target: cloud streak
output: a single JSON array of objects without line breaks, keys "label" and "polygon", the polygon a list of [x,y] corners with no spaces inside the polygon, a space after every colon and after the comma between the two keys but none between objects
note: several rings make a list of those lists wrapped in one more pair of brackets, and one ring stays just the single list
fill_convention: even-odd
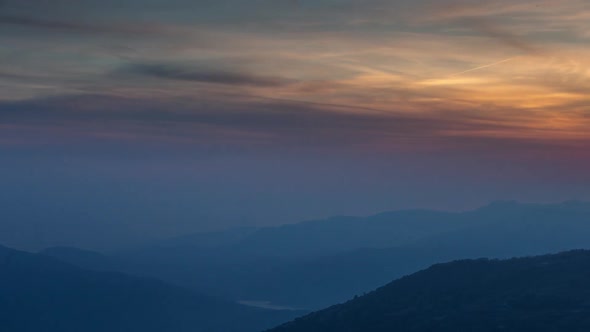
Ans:
[{"label": "cloud streak", "polygon": [[486,36],[495,40],[504,45],[517,50],[527,55],[540,55],[545,53],[540,47],[528,41],[524,37],[520,37],[506,30],[501,29],[496,25],[490,22],[480,18],[481,19],[464,20],[465,25]]},{"label": "cloud streak", "polygon": [[270,147],[329,147],[354,150],[356,146],[366,149],[459,149],[485,142],[489,150],[492,140],[511,140],[521,145],[527,142],[549,145],[550,140],[538,140],[534,129],[495,117],[469,114],[447,110],[418,115],[397,112],[383,113],[356,112],[339,109],[337,105],[314,105],[287,101],[234,99],[221,102],[221,96],[202,97],[198,103],[185,100],[149,100],[87,95],[55,98],[13,103],[3,103],[0,107],[0,120],[7,128],[16,127],[61,128],[62,132],[69,132],[74,136],[108,137],[123,140],[127,137],[143,137],[147,141],[159,140],[197,144],[203,140],[211,144],[234,144],[261,148]]},{"label": "cloud streak", "polygon": [[517,58],[518,57],[512,57],[484,65],[469,69],[450,75],[451,77],[456,76],[462,75],[468,73],[484,69],[496,66],[513,60]]},{"label": "cloud streak", "polygon": [[[168,122],[186,128],[187,133],[214,129],[218,137],[223,132],[238,132],[265,138],[269,136],[301,141],[312,138],[329,141],[345,140],[347,134],[364,142],[413,141],[491,137],[564,141],[587,136],[575,124],[583,120],[578,114],[587,114],[590,53],[572,29],[583,30],[583,2],[565,1],[548,8],[536,7],[534,1],[485,3],[469,1],[373,1],[337,4],[331,1],[303,2],[284,1],[263,6],[266,2],[248,4],[234,0],[217,2],[108,0],[104,2],[60,0],[58,5],[51,1],[10,2],[0,16],[7,60],[0,67],[0,84],[4,91],[0,99],[30,99],[34,119],[59,123],[68,119],[86,125],[103,121],[138,124],[150,130]],[[129,113],[122,101],[105,106],[106,112],[61,112],[47,96],[85,94],[101,94],[100,105],[113,96],[127,97],[136,113]],[[9,120],[31,124],[27,119],[10,112]],[[149,38],[167,32],[174,32],[174,38]],[[26,109],[16,106],[24,116]],[[433,8],[434,3],[448,8]],[[75,106],[84,109],[85,101]]]},{"label": "cloud streak", "polygon": [[163,79],[184,81],[206,83],[231,85],[265,87],[275,87],[284,86],[294,82],[291,80],[276,77],[257,75],[247,73],[231,71],[222,69],[206,68],[176,64],[166,64],[158,63],[156,64],[134,64],[123,67],[117,70],[115,74],[131,74]]}]

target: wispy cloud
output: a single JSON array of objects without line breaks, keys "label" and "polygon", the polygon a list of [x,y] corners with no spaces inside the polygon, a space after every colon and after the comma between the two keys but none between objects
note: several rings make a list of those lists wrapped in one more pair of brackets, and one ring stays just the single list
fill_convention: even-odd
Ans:
[{"label": "wispy cloud", "polygon": [[517,58],[518,57],[511,57],[506,59],[479,66],[462,71],[452,74],[451,77],[461,75],[480,70],[496,66],[513,60]]},{"label": "wispy cloud", "polygon": [[546,52],[540,47],[540,46],[532,42],[525,37],[517,35],[505,29],[501,28],[498,24],[494,24],[490,21],[481,18],[479,19],[473,19],[463,20],[462,23],[474,30],[496,41],[505,46],[510,47],[526,55],[540,55]]},{"label": "wispy cloud", "polygon": [[[59,8],[51,1],[22,2],[11,0],[0,16],[4,44],[2,56],[11,57],[0,66],[1,99],[31,98],[36,104],[46,96],[94,93],[130,98],[146,112],[127,113],[124,107],[108,105],[109,114],[67,112],[58,117],[59,109],[31,114],[32,118],[76,119],[120,116],[125,123],[170,121],[180,126],[188,125],[242,132],[265,136],[343,140],[347,136],[389,142],[399,134],[403,141],[467,137],[501,137],[538,140],[579,138],[585,135],[576,124],[585,121],[581,116],[590,103],[586,89],[590,84],[590,52],[582,41],[589,14],[582,1],[567,0],[550,3],[528,0],[517,3],[505,0],[490,2],[462,1],[396,1],[372,0],[355,3],[293,1],[244,3],[236,0],[213,2],[107,0],[104,4],[88,0],[59,0]],[[187,112],[150,112],[157,104],[161,110],[179,108]],[[15,122],[27,120],[10,113]],[[214,112],[201,107],[205,101]],[[183,101],[182,105],[169,102],[173,99]],[[143,118],[126,118],[140,113]],[[22,106],[19,114],[27,114]]]},{"label": "wispy cloud", "polygon": [[177,64],[153,63],[148,63],[144,64],[133,64],[120,68],[115,72],[119,74],[132,74],[164,79],[219,84],[252,86],[265,87],[272,87],[283,86],[292,83],[292,80],[276,77],[260,75],[231,71],[227,69],[218,69],[203,67]]},{"label": "wispy cloud", "polygon": [[[531,127],[527,120],[535,115],[531,113],[518,123],[492,112],[485,114],[477,114],[448,110],[433,111],[427,114],[412,114],[392,111],[388,113],[359,111],[337,105],[323,105],[284,100],[270,100],[232,97],[214,96],[203,96],[195,100],[175,100],[118,98],[93,95],[44,99],[13,103],[1,103],[0,108],[0,118],[4,126],[15,127],[60,128],[66,136],[118,139],[124,141],[128,138],[165,141],[200,144],[205,137],[207,143],[216,145],[233,144],[262,149],[269,147],[327,147],[353,149],[442,149],[461,150],[485,142],[487,148],[492,148],[492,141],[502,142],[509,140],[518,145],[532,144],[551,146],[556,144],[555,138],[560,136],[559,129]],[[590,138],[579,133],[577,140]],[[580,121],[589,121],[581,116]],[[500,143],[498,149],[506,143]]]}]

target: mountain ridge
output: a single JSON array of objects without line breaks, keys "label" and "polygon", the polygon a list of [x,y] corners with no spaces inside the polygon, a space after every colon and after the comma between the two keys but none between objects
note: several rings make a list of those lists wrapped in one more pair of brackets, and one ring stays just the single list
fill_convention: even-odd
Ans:
[{"label": "mountain ridge", "polygon": [[[182,244],[177,246],[169,242],[164,246],[109,256],[116,264],[116,268],[134,274],[155,277],[184,287],[238,301],[261,301],[280,306],[316,309],[344,301],[356,294],[362,294],[388,281],[427,267],[433,263],[476,257],[506,258],[516,256],[536,255],[573,249],[590,249],[590,203],[571,201],[556,204],[533,204],[501,201],[491,203],[479,209],[456,213],[414,210],[398,212],[386,212],[364,219],[357,217],[345,219],[346,226],[337,231],[339,218],[333,218],[325,222],[312,222],[313,227],[307,228],[308,222],[285,230],[296,229],[295,235],[262,234],[266,237],[275,237],[270,241],[261,241],[251,250],[232,244],[220,249]],[[407,234],[415,230],[422,238],[398,246],[383,247],[391,238],[400,239],[395,229],[404,229]],[[330,238],[330,242],[325,243],[302,255],[310,244],[320,241],[324,238]],[[74,262],[90,269],[93,262],[82,259]],[[373,233],[382,241],[372,243]],[[291,247],[284,251],[283,238]],[[442,227],[437,229],[428,228],[432,223]],[[346,233],[345,241],[340,241],[340,233]],[[414,224],[414,216],[419,216],[418,222]]]}]

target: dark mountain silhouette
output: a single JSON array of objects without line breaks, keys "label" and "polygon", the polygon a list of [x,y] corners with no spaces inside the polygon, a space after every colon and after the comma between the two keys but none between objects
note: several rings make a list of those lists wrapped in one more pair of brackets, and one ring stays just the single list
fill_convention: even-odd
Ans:
[{"label": "dark mountain silhouette", "polygon": [[159,331],[217,331],[221,332],[234,331],[257,331],[270,327],[295,316],[296,312],[263,310],[244,306],[192,293],[191,291],[155,280],[128,276],[120,273],[88,271],[43,255],[28,253],[0,247],[0,332],[15,332],[41,331],[50,332],[66,332]]},{"label": "dark mountain silhouette", "polygon": [[495,331],[534,332],[590,331],[590,251],[573,251],[560,254],[500,261],[483,259],[459,261],[438,265],[395,281],[366,295],[295,320],[269,331],[272,332],[375,332],[388,331],[411,332],[450,331],[473,331],[482,332]]},{"label": "dark mountain silhouette", "polygon": [[[427,267],[435,263],[468,258],[486,257],[501,258],[542,254],[567,250],[590,248],[590,203],[572,201],[559,204],[521,204],[514,202],[497,202],[476,210],[460,213],[417,211],[391,212],[365,218],[335,218],[274,228],[230,232],[226,235],[215,234],[204,246],[199,244],[204,234],[165,242],[165,244],[109,255],[111,269],[157,278],[198,291],[237,300],[251,300],[270,301],[279,305],[310,309],[317,309],[346,300],[352,296],[367,292],[391,280]],[[86,259],[84,254],[68,254],[58,251],[50,254],[86,268],[104,269],[104,264],[92,259]],[[373,235],[377,239],[373,245],[370,240]],[[386,248],[387,242],[396,246]]]}]

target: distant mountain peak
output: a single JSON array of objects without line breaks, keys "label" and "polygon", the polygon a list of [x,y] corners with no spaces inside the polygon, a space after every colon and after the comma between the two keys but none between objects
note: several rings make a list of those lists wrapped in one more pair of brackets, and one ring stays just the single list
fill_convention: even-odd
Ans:
[{"label": "distant mountain peak", "polygon": [[515,200],[495,200],[484,206],[476,210],[497,209],[503,209],[519,207],[526,205]]}]

